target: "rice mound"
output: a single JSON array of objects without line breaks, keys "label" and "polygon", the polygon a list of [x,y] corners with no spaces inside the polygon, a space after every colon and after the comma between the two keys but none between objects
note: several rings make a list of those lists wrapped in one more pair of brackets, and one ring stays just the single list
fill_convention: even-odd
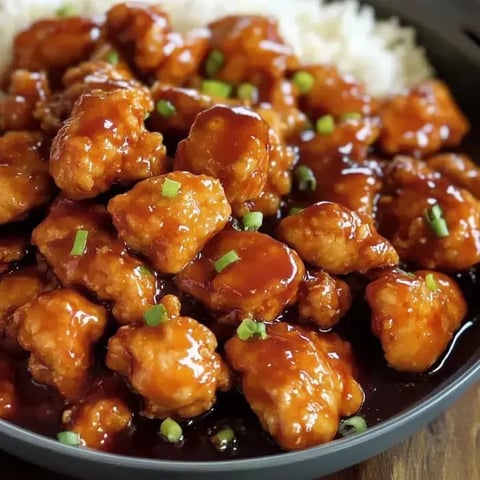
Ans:
[{"label": "rice mound", "polygon": [[[402,90],[432,76],[433,70],[427,59],[424,49],[416,44],[414,28],[400,26],[398,19],[376,20],[373,8],[368,6],[360,6],[357,0],[346,0],[329,3],[318,0],[145,0],[151,3],[160,3],[171,16],[175,29],[182,32],[205,24],[223,15],[235,13],[267,14],[277,17],[283,38],[293,47],[295,52],[304,63],[330,63],[336,66],[344,73],[353,75],[365,83],[370,94],[382,96]],[[65,4],[65,0],[0,0],[0,23],[3,27],[0,36],[0,51],[4,52],[0,60],[0,75],[10,60],[9,54],[15,34],[26,28],[38,18],[54,16],[57,9]],[[77,0],[71,2],[79,12],[87,14],[102,14],[120,0]]]}]

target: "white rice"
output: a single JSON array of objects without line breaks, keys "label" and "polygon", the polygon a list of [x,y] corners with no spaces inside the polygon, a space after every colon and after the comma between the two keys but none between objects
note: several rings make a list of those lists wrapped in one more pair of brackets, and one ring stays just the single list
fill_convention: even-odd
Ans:
[{"label": "white rice", "polygon": [[[175,28],[181,32],[202,25],[227,13],[250,13],[269,14],[277,18],[284,40],[291,45],[301,60],[306,63],[330,63],[337,66],[342,72],[352,74],[365,83],[370,93],[380,96],[401,90],[432,76],[433,70],[426,57],[424,50],[416,44],[414,28],[400,26],[397,19],[382,21],[376,20],[374,10],[369,6],[360,7],[358,0],[345,0],[327,4],[321,0],[146,0],[152,3],[161,3],[170,14]],[[8,63],[12,40],[15,34],[37,19],[54,15],[56,9],[65,4],[65,0],[0,0],[0,24],[3,28],[0,34],[0,73]],[[119,0],[72,0],[71,4],[85,14],[102,13]]]}]

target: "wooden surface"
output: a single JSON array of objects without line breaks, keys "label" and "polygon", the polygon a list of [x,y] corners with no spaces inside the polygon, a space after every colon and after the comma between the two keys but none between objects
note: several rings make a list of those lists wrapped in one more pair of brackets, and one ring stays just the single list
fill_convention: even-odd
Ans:
[{"label": "wooden surface", "polygon": [[[334,475],[327,477],[321,480],[480,480],[480,384],[477,384],[447,412],[412,438],[383,454],[366,462]],[[0,480],[71,480],[64,476],[45,471],[0,453]]]}]

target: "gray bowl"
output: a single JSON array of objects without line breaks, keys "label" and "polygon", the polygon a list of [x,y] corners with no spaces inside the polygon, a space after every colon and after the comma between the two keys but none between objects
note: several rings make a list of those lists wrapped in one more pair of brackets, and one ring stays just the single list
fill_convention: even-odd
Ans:
[{"label": "gray bowl", "polygon": [[[480,380],[480,347],[475,347],[466,361],[439,386],[424,398],[406,410],[371,428],[366,433],[302,451],[252,459],[211,462],[185,462],[143,459],[107,454],[92,450],[72,448],[0,420],[0,448],[23,459],[51,469],[85,479],[110,477],[119,480],[156,480],[163,475],[170,480],[201,479],[215,480],[228,476],[232,480],[250,480],[258,475],[265,479],[312,479],[340,470],[380,453],[405,438],[440,414],[473,383]],[[467,146],[480,143],[480,6],[477,0],[401,0],[374,0],[367,2],[376,7],[380,16],[395,15],[417,28],[420,41],[426,48],[439,76],[449,84],[461,106],[472,122],[473,132],[467,140]]]}]

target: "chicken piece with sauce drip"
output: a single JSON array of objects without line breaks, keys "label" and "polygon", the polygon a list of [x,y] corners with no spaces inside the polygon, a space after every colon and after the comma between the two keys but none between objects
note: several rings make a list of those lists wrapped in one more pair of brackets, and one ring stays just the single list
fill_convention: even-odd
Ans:
[{"label": "chicken piece with sauce drip", "polygon": [[[117,238],[105,207],[87,202],[75,202],[60,198],[53,204],[49,213],[33,232],[32,241],[52,267],[55,274],[65,287],[80,286],[92,292],[101,300],[113,302],[112,312],[118,322],[125,323],[142,321],[144,314],[154,302],[156,283],[154,276],[142,262],[129,254],[124,244]],[[83,251],[78,255],[73,255],[72,251],[78,230],[83,230],[88,232]]]},{"label": "chicken piece with sauce drip", "polygon": [[361,216],[350,210],[337,204],[328,202],[319,202],[304,209],[296,215],[291,215],[281,220],[276,233],[278,238],[294,248],[304,261],[324,270],[331,274],[346,274],[352,272],[364,273],[371,269],[398,265],[399,258],[391,244],[376,231],[369,218],[365,216]]},{"label": "chicken piece with sauce drip", "polygon": [[143,397],[144,401],[143,415],[149,418],[166,418],[172,416],[183,418],[191,418],[207,412],[214,404],[217,390],[229,390],[231,381],[228,367],[216,351],[217,341],[214,334],[206,327],[193,318],[180,316],[180,301],[172,295],[166,295],[161,302],[164,307],[164,315],[156,326],[142,325],[130,325],[122,327],[109,340],[106,362],[108,367],[126,378],[133,389]]},{"label": "chicken piece with sauce drip", "polygon": [[366,291],[366,298],[372,310],[371,320],[373,333],[380,339],[386,360],[396,370],[415,373],[427,371],[442,354],[466,315],[467,304],[457,284],[446,275],[438,272],[423,270],[410,275],[400,271],[387,272],[368,285]]},{"label": "chicken piece with sauce drip", "polygon": [[[220,313],[234,313],[232,322],[237,323],[245,317],[251,315],[256,319],[273,320],[285,308],[296,301],[299,286],[305,272],[305,268],[297,253],[285,245],[269,236],[258,232],[240,232],[232,230],[225,230],[210,240],[197,258],[185,267],[174,279],[177,286],[180,290],[198,299],[212,311]],[[221,268],[217,262],[229,252],[233,252],[239,259]]]},{"label": "chicken piece with sauce drip", "polygon": [[258,417],[263,427],[284,450],[299,450],[330,441],[335,437],[341,416],[350,416],[359,410],[364,400],[363,390],[353,377],[354,366],[350,345],[333,334],[320,334],[284,323],[267,324],[267,339],[253,338],[245,341],[236,336],[230,339],[225,345],[226,357],[233,369],[239,374],[242,391],[251,408]]},{"label": "chicken piece with sauce drip", "polygon": [[188,262],[192,260],[203,247],[205,243],[223,228],[227,222],[231,211],[220,182],[216,179],[203,175],[194,175],[188,172],[175,171],[165,175],[156,177],[139,182],[134,188],[125,194],[114,197],[107,206],[119,235],[130,248],[146,255],[156,270],[163,273],[174,274],[179,272]]},{"label": "chicken piece with sauce drip", "polygon": [[30,238],[21,234],[17,234],[13,232],[3,233],[0,239],[0,274],[8,271],[12,264],[20,261],[26,257],[29,251],[30,243]]},{"label": "chicken piece with sauce drip", "polygon": [[21,347],[30,352],[28,367],[32,376],[37,382],[53,386],[67,399],[72,400],[79,398],[88,386],[90,370],[94,363],[93,345],[100,339],[105,329],[107,320],[105,308],[92,303],[74,290],[59,289],[44,294],[16,310],[13,317],[13,327],[17,332],[17,340]]}]

